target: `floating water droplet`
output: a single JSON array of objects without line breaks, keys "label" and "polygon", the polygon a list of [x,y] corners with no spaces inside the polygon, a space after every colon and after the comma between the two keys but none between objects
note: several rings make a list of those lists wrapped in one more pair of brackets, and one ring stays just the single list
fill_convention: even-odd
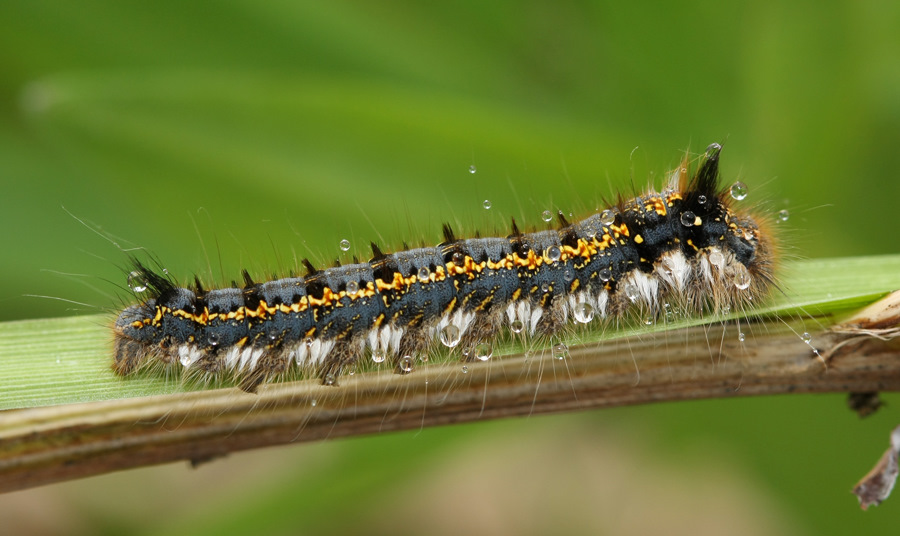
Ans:
[{"label": "floating water droplet", "polygon": [[782,210],[777,213],[777,218],[779,222],[785,222],[789,220],[790,215],[788,210]]},{"label": "floating water droplet", "polygon": [[412,372],[414,363],[414,358],[408,355],[401,358],[398,364],[399,368],[402,372],[407,373]]},{"label": "floating water droplet", "polygon": [[548,222],[552,221],[552,215],[551,211],[547,210],[546,210],[542,212],[542,216],[543,221]]},{"label": "floating water droplet", "polygon": [[453,348],[460,342],[461,334],[457,326],[451,324],[444,327],[440,333],[440,340],[443,345],[449,348]]},{"label": "floating water droplet", "polygon": [[324,385],[331,386],[335,385],[336,381],[336,377],[333,373],[329,373],[327,374],[326,374],[323,381]]},{"label": "floating water droplet", "polygon": [[615,213],[608,209],[602,211],[600,217],[600,223],[605,226],[612,225],[615,221]]},{"label": "floating water droplet", "polygon": [[553,346],[553,355],[556,359],[560,360],[564,360],[568,355],[568,347],[563,343],[559,343]]},{"label": "floating water droplet", "polygon": [[639,291],[636,285],[630,282],[628,282],[623,285],[623,289],[624,294],[631,302],[635,302],[639,296]]},{"label": "floating water droplet", "polygon": [[490,200],[486,199],[483,201],[483,205],[484,209],[489,210],[492,206],[492,204]]},{"label": "floating water droplet", "polygon": [[346,284],[346,292],[351,295],[352,295],[356,294],[359,290],[359,283],[356,281],[348,281]]},{"label": "floating water droplet", "polygon": [[610,268],[604,268],[600,270],[598,275],[601,281],[606,282],[608,282],[612,277],[612,272]]},{"label": "floating water droplet", "polygon": [[350,248],[350,244],[349,240],[345,239],[344,239],[340,241],[339,245],[341,250],[347,252]]},{"label": "floating water droplet", "polygon": [[417,279],[422,282],[429,280],[430,276],[430,271],[427,265],[419,268],[417,275]]},{"label": "floating water droplet", "polygon": [[720,152],[722,148],[720,144],[716,143],[711,143],[706,149],[706,155],[707,159],[717,157]]},{"label": "floating water droplet", "polygon": [[585,324],[591,322],[594,316],[594,308],[589,303],[583,302],[576,305],[573,312],[573,316],[577,322]]},{"label": "floating water droplet", "polygon": [[717,248],[708,254],[708,259],[711,264],[721,270],[723,268],[725,260],[723,254]]},{"label": "floating water droplet", "polygon": [[142,273],[137,271],[133,271],[128,274],[127,279],[127,284],[131,290],[137,293],[141,293],[147,290],[148,283],[146,279]]},{"label": "floating water droplet", "polygon": [[801,334],[801,339],[802,339],[804,343],[809,344],[811,341],[812,337],[810,333],[806,332],[805,332]]},{"label": "floating water droplet", "polygon": [[470,165],[469,170],[470,173],[472,174],[476,173],[477,169],[475,165],[473,164],[474,165]]},{"label": "floating water droplet", "polygon": [[695,225],[696,215],[691,211],[686,211],[681,214],[680,219],[681,224],[686,227],[691,227]]},{"label": "floating water droplet", "polygon": [[482,361],[486,361],[491,358],[493,350],[491,343],[483,342],[476,345],[474,349],[474,357],[478,360]]},{"label": "floating water droplet", "polygon": [[547,248],[546,253],[547,258],[552,262],[555,262],[561,259],[561,249],[557,246],[554,245]]},{"label": "floating water droplet", "polygon": [[703,203],[704,205],[707,201],[707,197],[704,195],[699,195],[697,199],[697,202],[702,205]]},{"label": "floating water droplet", "polygon": [[519,320],[515,320],[510,323],[510,329],[512,332],[517,334],[522,332],[524,328],[524,323]]},{"label": "floating water droplet", "polygon": [[745,335],[743,332],[739,332],[738,337],[738,338],[740,342],[744,342],[745,340]]},{"label": "floating water droplet", "polygon": [[380,348],[378,348],[372,351],[372,359],[374,363],[381,363],[385,361],[386,357],[385,351]]},{"label": "floating water droplet", "polygon": [[207,338],[208,344],[212,346],[216,346],[219,344],[220,340],[220,334],[215,332],[210,332],[212,333],[208,333]]},{"label": "floating water droplet", "polygon": [[736,181],[730,188],[730,193],[732,197],[736,200],[740,201],[746,198],[748,193],[748,188],[744,183],[740,181]]},{"label": "floating water droplet", "polygon": [[463,365],[462,368],[462,372],[465,374],[467,374],[469,370],[467,366],[465,365]]},{"label": "floating water droplet", "polygon": [[738,263],[735,269],[734,282],[735,286],[740,290],[744,290],[750,287],[751,281],[751,275],[743,264]]}]

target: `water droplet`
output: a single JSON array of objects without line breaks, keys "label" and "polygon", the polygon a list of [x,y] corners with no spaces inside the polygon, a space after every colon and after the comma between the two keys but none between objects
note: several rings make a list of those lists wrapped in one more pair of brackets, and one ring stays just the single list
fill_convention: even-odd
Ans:
[{"label": "water droplet", "polygon": [[467,372],[469,371],[467,366],[465,365],[463,365],[462,368],[462,372],[465,374],[469,373]]},{"label": "water droplet", "polygon": [[615,221],[615,213],[608,209],[601,212],[600,219],[600,223],[605,226],[611,226]]},{"label": "water droplet", "polygon": [[731,186],[730,191],[731,196],[736,200],[740,201],[746,198],[748,193],[748,189],[746,185],[741,181],[737,181]]},{"label": "water droplet", "polygon": [[348,375],[351,376],[355,375],[356,371],[356,369],[354,368],[349,370],[348,371]]},{"label": "water droplet", "polygon": [[447,325],[440,331],[440,340],[443,345],[449,348],[453,348],[460,342],[461,334],[459,329],[454,325]]},{"label": "water droplet", "polygon": [[567,282],[571,282],[574,280],[575,276],[574,271],[568,268],[564,271],[563,276],[565,281]]},{"label": "water droplet", "polygon": [[127,279],[127,283],[129,287],[133,291],[137,293],[141,293],[147,290],[147,280],[141,272],[133,271],[128,274]]},{"label": "water droplet", "polygon": [[351,295],[352,295],[356,294],[359,290],[359,283],[356,281],[348,281],[346,284],[346,292]]},{"label": "water droplet", "polygon": [[493,350],[491,343],[483,342],[476,345],[474,351],[474,357],[478,360],[482,361],[486,361],[491,358]]},{"label": "water droplet", "polygon": [[324,385],[331,386],[335,385],[336,381],[336,377],[333,373],[329,373],[325,376],[323,381]]},{"label": "water droplet", "polygon": [[347,252],[350,248],[350,244],[349,240],[345,239],[344,239],[340,241],[339,245],[341,250]]},{"label": "water droplet", "polygon": [[727,305],[722,307],[721,311],[723,315],[727,315],[730,314],[731,310],[731,307]]},{"label": "water droplet", "polygon": [[702,205],[703,203],[704,205],[707,201],[707,197],[704,195],[699,195],[697,199],[697,202]]},{"label": "water droplet", "polygon": [[430,271],[427,265],[419,268],[417,275],[417,279],[422,282],[429,280],[430,276]]},{"label": "water droplet", "polygon": [[477,169],[475,165],[473,164],[474,165],[470,165],[469,170],[470,173],[472,174],[476,173]]},{"label": "water droplet", "polygon": [[744,342],[746,337],[744,332],[739,332],[738,336],[739,342]]},{"label": "water droplet", "polygon": [[604,268],[600,270],[598,275],[601,281],[606,282],[608,282],[612,277],[612,273],[610,268]]},{"label": "water droplet", "polygon": [[464,256],[460,251],[459,253],[458,251],[453,253],[451,257],[451,261],[456,265],[460,265],[464,260]]},{"label": "water droplet", "polygon": [[541,288],[542,292],[546,293],[547,292],[550,290],[550,284],[546,282],[544,282],[543,284],[542,282]]},{"label": "water droplet", "polygon": [[717,157],[722,148],[720,144],[716,143],[711,143],[706,149],[706,158],[712,158]]},{"label": "water droplet", "polygon": [[557,246],[554,245],[547,248],[546,253],[547,258],[552,262],[555,262],[561,259],[561,249]]},{"label": "water droplet", "polygon": [[686,211],[681,214],[680,219],[681,224],[686,227],[691,227],[695,224],[696,216],[692,211]]},{"label": "water droplet", "polygon": [[779,222],[785,222],[789,220],[790,215],[788,210],[782,210],[777,213],[777,218]]},{"label": "water droplet", "polygon": [[317,401],[315,399],[311,399],[310,401],[310,405],[313,407],[315,407],[317,405]]},{"label": "water droplet", "polygon": [[804,343],[809,344],[811,341],[812,337],[810,333],[806,332],[805,332],[801,334],[801,339],[802,339]]},{"label": "water droplet", "polygon": [[192,363],[191,356],[187,353],[185,353],[180,356],[180,363],[185,367],[189,367]]},{"label": "water droplet", "polygon": [[268,340],[273,342],[277,340],[279,336],[279,332],[276,330],[272,330],[267,333]]},{"label": "water droplet", "polygon": [[723,268],[725,260],[723,254],[718,249],[711,251],[708,255],[708,259],[711,264],[721,270]]},{"label": "water droplet", "polygon": [[553,346],[553,355],[556,359],[560,360],[564,360],[568,355],[568,347],[563,343],[559,343]]},{"label": "water droplet", "polygon": [[208,333],[207,338],[208,344],[212,346],[216,346],[219,344],[220,340],[220,334],[215,332],[210,332],[212,333]]},{"label": "water droplet", "polygon": [[307,348],[311,347],[314,341],[313,340],[311,337],[306,337],[308,338],[305,338],[304,342],[307,347]]},{"label": "water droplet", "polygon": [[522,332],[524,328],[524,323],[519,320],[515,320],[510,323],[510,329],[512,332],[517,334]]},{"label": "water droplet", "polygon": [[594,308],[589,303],[583,302],[576,305],[573,312],[573,316],[577,322],[585,324],[591,322],[594,316]]},{"label": "water droplet", "polygon": [[372,350],[372,359],[374,363],[381,363],[385,361],[386,357],[384,350],[380,348]]},{"label": "water droplet", "polygon": [[751,281],[751,275],[743,264],[738,263],[735,270],[734,281],[735,286],[740,290],[744,290],[750,287]]},{"label": "water droplet", "polygon": [[412,372],[414,363],[414,358],[408,355],[401,358],[398,364],[399,368],[402,372],[407,373]]},{"label": "water droplet", "polygon": [[632,282],[628,282],[623,285],[623,291],[625,295],[631,302],[635,302],[639,296],[639,291],[637,287]]},{"label": "water droplet", "polygon": [[492,206],[492,204],[490,200],[486,199],[483,201],[483,205],[484,209],[489,210]]},{"label": "water droplet", "polygon": [[547,210],[546,210],[542,212],[542,216],[543,221],[548,222],[552,221],[552,215],[551,211]]}]

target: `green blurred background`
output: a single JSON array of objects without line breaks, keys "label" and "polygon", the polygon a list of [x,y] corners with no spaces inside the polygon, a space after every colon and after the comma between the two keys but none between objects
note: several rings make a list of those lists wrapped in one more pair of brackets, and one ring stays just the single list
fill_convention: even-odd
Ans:
[{"label": "green blurred background", "polygon": [[[687,147],[698,153],[712,141],[724,141],[723,174],[745,181],[763,211],[789,210],[786,258],[896,253],[900,157],[900,4],[893,2],[714,2],[643,6],[629,3],[451,2],[52,2],[5,0],[0,5],[0,249],[0,320],[108,311],[123,300],[122,248],[147,247],[173,274],[228,281],[243,267],[258,275],[291,270],[303,256],[319,263],[367,255],[365,244],[437,243],[444,220],[463,231],[504,232],[509,217],[535,227],[546,209],[586,214],[616,192],[642,188],[678,162]],[[186,533],[363,531],[381,533],[590,533],[761,534],[890,533],[900,527],[900,498],[862,514],[848,490],[887,447],[887,433],[897,420],[893,407],[861,422],[836,395],[684,403],[465,426],[240,454],[192,471],[181,465],[134,471],[0,497],[3,523],[28,531]],[[89,304],[77,306],[24,294],[59,297]],[[337,248],[343,238],[352,241],[348,254]]]}]

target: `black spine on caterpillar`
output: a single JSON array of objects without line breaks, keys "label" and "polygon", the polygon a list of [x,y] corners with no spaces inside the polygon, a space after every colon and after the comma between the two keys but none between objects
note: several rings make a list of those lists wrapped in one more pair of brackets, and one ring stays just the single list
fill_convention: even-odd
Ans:
[{"label": "black spine on caterpillar", "polygon": [[753,216],[734,210],[729,192],[718,184],[719,144],[712,144],[694,175],[688,176],[686,161],[673,176],[672,184],[661,193],[651,191],[571,224],[561,217],[561,229],[522,233],[513,221],[513,233],[504,238],[457,238],[447,225],[444,230],[445,241],[437,246],[385,254],[374,244],[372,261],[317,270],[307,263],[310,274],[256,284],[245,274],[246,287],[204,290],[198,282],[193,289],[184,288],[136,261],[133,276],[144,282],[150,297],[125,309],[115,322],[115,371],[123,375],[154,363],[185,367],[190,371],[234,378],[246,392],[295,366],[316,371],[325,383],[334,383],[343,369],[370,353],[375,361],[390,359],[398,372],[411,371],[411,363],[438,342],[461,349],[466,357],[481,342],[490,341],[506,326],[514,332],[535,336],[556,334],[573,320],[578,324],[632,313],[656,317],[668,303],[698,314],[715,313],[744,307],[770,290],[775,259],[774,241]]}]

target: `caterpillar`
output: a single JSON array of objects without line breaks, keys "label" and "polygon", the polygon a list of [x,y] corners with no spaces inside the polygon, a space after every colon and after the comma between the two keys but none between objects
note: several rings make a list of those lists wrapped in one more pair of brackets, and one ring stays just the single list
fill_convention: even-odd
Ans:
[{"label": "caterpillar", "polygon": [[158,364],[216,378],[232,378],[244,391],[254,392],[261,384],[297,368],[316,374],[325,384],[336,384],[341,372],[368,356],[376,362],[388,361],[398,373],[410,372],[417,357],[424,356],[440,343],[470,360],[484,357],[477,348],[506,331],[531,337],[554,336],[569,325],[624,318],[627,314],[658,317],[670,304],[699,315],[741,310],[768,294],[775,283],[776,243],[763,221],[734,206],[747,192],[740,181],[729,188],[719,185],[720,144],[708,146],[692,175],[685,159],[666,188],[619,202],[580,221],[571,222],[560,212],[558,229],[522,233],[514,221],[507,237],[458,238],[448,224],[443,227],[444,241],[436,246],[386,253],[372,243],[373,259],[320,270],[303,260],[308,274],[258,283],[244,270],[244,285],[206,290],[197,278],[191,287],[179,286],[168,274],[152,270],[137,260],[129,277],[132,289],[148,292],[146,300],[123,309],[114,323],[114,370],[122,376]]}]

